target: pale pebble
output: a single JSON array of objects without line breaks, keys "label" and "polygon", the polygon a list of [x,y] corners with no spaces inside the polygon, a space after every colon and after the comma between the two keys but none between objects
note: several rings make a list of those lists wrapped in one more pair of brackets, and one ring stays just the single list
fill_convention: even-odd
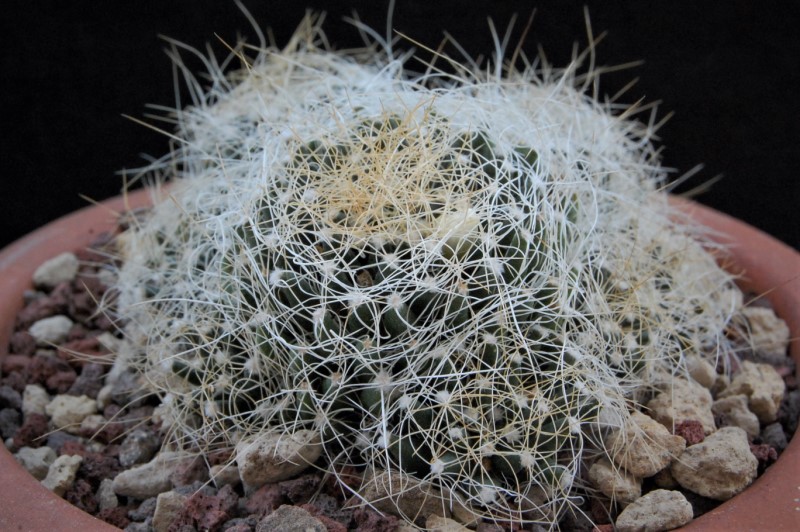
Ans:
[{"label": "pale pebble", "polygon": [[61,283],[72,281],[75,277],[79,268],[79,261],[75,254],[70,252],[65,252],[50,259],[41,264],[34,272],[32,278],[35,286],[41,288],[52,288]]}]

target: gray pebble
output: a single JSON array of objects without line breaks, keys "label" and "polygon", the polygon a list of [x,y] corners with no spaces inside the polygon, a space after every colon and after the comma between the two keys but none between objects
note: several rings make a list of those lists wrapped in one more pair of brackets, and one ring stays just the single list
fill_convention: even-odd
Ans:
[{"label": "gray pebble", "polygon": [[56,454],[50,447],[44,446],[38,448],[24,447],[20,448],[18,452],[14,455],[15,459],[37,480],[42,480],[47,476],[50,466],[56,459]]},{"label": "gray pebble", "polygon": [[773,423],[766,426],[762,431],[760,436],[763,443],[767,444],[774,448],[779,452],[784,450],[788,444],[787,438],[782,425],[779,423]]},{"label": "gray pebble", "polygon": [[13,437],[16,432],[21,426],[21,417],[19,411],[13,408],[3,408],[0,412],[0,434],[3,440]]},{"label": "gray pebble", "polygon": [[65,442],[69,441],[81,441],[81,438],[77,436],[69,434],[63,431],[59,430],[58,431],[54,431],[48,434],[46,442],[47,446],[53,449],[58,453]]},{"label": "gray pebble", "polygon": [[113,489],[113,480],[106,478],[101,481],[96,494],[100,510],[114,508],[119,505],[118,499]]},{"label": "gray pebble", "polygon": [[282,530],[302,530],[308,532],[327,532],[327,527],[321,522],[304,509],[296,506],[282,505],[259,522],[256,528],[256,532],[268,532]]},{"label": "gray pebble", "polygon": [[149,430],[138,429],[129,433],[120,445],[119,456],[120,464],[124,467],[129,467],[133,465],[145,463],[151,460],[160,446],[160,440],[156,434]]},{"label": "gray pebble", "polygon": [[133,509],[128,512],[128,516],[132,521],[143,522],[148,518],[152,518],[156,508],[157,501],[157,497],[152,497],[143,501],[138,508]]},{"label": "gray pebble", "polygon": [[794,390],[787,394],[782,405],[782,409],[786,415],[787,423],[786,429],[789,434],[794,434],[798,427],[798,421],[800,418],[800,389]]},{"label": "gray pebble", "polygon": [[254,516],[248,516],[244,518],[235,518],[225,522],[222,527],[222,530],[228,530],[238,526],[240,530],[254,530],[258,524],[258,519]]},{"label": "gray pebble", "polygon": [[110,394],[112,402],[119,405],[124,405],[129,408],[134,408],[142,405],[150,396],[140,381],[138,376],[131,371],[124,371],[118,375],[114,381],[110,383],[107,377],[106,382],[112,385],[112,389]]},{"label": "gray pebble", "polygon": [[153,532],[153,529],[150,523],[146,522],[133,522],[125,527],[124,532]]},{"label": "gray pebble", "polygon": [[22,395],[8,385],[2,385],[0,388],[0,408],[13,408],[19,410],[22,408]]},{"label": "gray pebble", "polygon": [[181,486],[174,488],[174,492],[180,495],[190,496],[195,493],[199,493],[206,496],[213,496],[217,494],[217,490],[213,486],[203,482],[198,481],[190,484]]},{"label": "gray pebble", "polygon": [[89,363],[84,365],[79,375],[68,391],[67,394],[77,396],[84,395],[96,399],[99,392],[103,385],[103,376],[105,372],[105,366],[95,363]]}]

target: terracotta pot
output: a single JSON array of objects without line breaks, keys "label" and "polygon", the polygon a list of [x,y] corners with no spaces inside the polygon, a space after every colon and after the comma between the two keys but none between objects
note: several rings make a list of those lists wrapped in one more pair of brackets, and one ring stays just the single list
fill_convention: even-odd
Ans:
[{"label": "terracotta pot", "polygon": [[[695,219],[719,232],[721,241],[730,244],[736,272],[746,271],[742,284],[745,289],[766,294],[778,314],[789,323],[793,340],[790,350],[792,356],[800,365],[800,253],[757,230],[722,214],[690,202],[676,201]],[[96,235],[114,226],[115,214],[147,203],[149,197],[141,191],[124,198],[116,198],[57,220],[11,245],[0,253],[0,346],[7,346],[15,316],[21,307],[23,291],[30,286],[32,273],[42,262],[64,251],[73,251],[89,244]],[[691,523],[684,530],[800,530],[800,438],[794,438],[776,463],[746,491]],[[116,529],[80,511],[45,489],[17,463],[4,446],[0,446],[0,469],[2,476],[0,487],[0,530],[95,531]]]}]

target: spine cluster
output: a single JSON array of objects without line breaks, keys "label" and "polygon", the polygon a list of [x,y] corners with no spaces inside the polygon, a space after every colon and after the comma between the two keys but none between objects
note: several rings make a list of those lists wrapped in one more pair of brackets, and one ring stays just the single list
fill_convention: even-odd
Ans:
[{"label": "spine cluster", "polygon": [[431,484],[458,497],[476,513],[498,519],[547,522],[574,501],[582,459],[604,453],[601,434],[623,422],[657,373],[682,373],[687,352],[716,360],[726,358],[725,328],[742,303],[729,278],[702,247],[692,229],[676,220],[661,189],[665,176],[650,140],[653,127],[618,116],[611,104],[600,105],[577,87],[575,64],[563,71],[509,68],[493,75],[463,67],[459,76],[416,77],[404,71],[402,61],[373,49],[341,54],[319,48],[320,29],[307,21],[286,49],[258,48],[241,71],[225,74],[210,61],[210,86],[195,90],[193,106],[175,110],[177,147],[155,165],[152,173],[172,179],[166,198],[120,240],[125,253],[117,289],[133,352],[127,359],[170,408],[172,445],[194,452],[230,448],[253,434],[318,431],[325,453],[320,465],[333,472],[345,465],[393,471]]}]

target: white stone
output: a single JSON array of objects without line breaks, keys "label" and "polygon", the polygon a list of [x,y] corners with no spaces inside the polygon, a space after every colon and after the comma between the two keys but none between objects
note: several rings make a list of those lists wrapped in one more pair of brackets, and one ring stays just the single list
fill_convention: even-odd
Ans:
[{"label": "white stone", "polygon": [[109,478],[105,478],[101,482],[96,493],[96,496],[100,510],[114,508],[119,505],[119,501],[113,489],[113,480]]},{"label": "white stone", "polygon": [[661,392],[646,405],[651,417],[663,425],[669,430],[673,430],[676,425],[684,421],[691,420],[699,421],[702,425],[706,435],[711,434],[716,428],[711,407],[713,400],[710,391],[697,383],[681,378],[675,377],[668,383],[661,387]]},{"label": "white stone", "polygon": [[690,355],[686,357],[687,369],[691,378],[699,384],[708,389],[712,389],[716,382],[718,375],[711,363],[697,355]]},{"label": "white stone", "polygon": [[172,485],[170,478],[176,465],[179,461],[180,453],[162,452],[149,462],[121,472],[114,479],[113,488],[116,495],[132,497],[141,500],[156,496],[171,489]]},{"label": "white stone", "polygon": [[692,507],[683,494],[677,491],[659,489],[650,492],[628,506],[621,512],[616,521],[616,530],[620,532],[662,532],[680,527],[690,522],[693,517]]},{"label": "white stone", "polygon": [[739,493],[752,483],[757,474],[758,461],[750,450],[747,434],[740,427],[724,427],[707,437],[704,441],[688,447],[681,457],[672,464],[671,472],[676,481],[684,488],[708,498],[724,501]]},{"label": "white stone", "polygon": [[99,412],[102,411],[112,402],[112,398],[114,390],[114,386],[111,384],[106,384],[99,390],[96,399]]},{"label": "white stone", "polygon": [[588,472],[589,480],[594,487],[612,500],[624,507],[637,499],[641,496],[641,480],[615,465],[606,459],[602,458],[593,463]]},{"label": "white stone", "polygon": [[786,322],[776,316],[773,310],[769,308],[750,306],[742,308],[742,313],[747,321],[753,348],[757,357],[760,361],[772,364],[786,364],[788,348],[790,336],[790,331]]},{"label": "white stone", "polygon": [[56,453],[51,447],[43,446],[38,448],[24,447],[20,448],[14,456],[17,461],[37,480],[42,480],[47,476],[50,466],[56,459]]},{"label": "white stone", "polygon": [[120,351],[124,341],[109,332],[104,332],[97,336],[97,341],[105,348],[112,353],[117,353]]},{"label": "white stone", "polygon": [[167,532],[172,524],[178,516],[186,501],[187,497],[173,491],[169,491],[158,494],[157,498],[156,506],[152,520],[152,525],[155,532]]},{"label": "white stone", "polygon": [[282,505],[264,518],[256,525],[256,532],[300,531],[305,532],[327,532],[327,527],[320,521],[312,515],[306,510],[298,506]]},{"label": "white stone", "polygon": [[103,415],[98,414],[94,414],[86,417],[81,421],[79,433],[89,435],[91,435],[101,430],[107,423],[107,421]]},{"label": "white stone", "polygon": [[52,400],[45,388],[37,384],[27,384],[23,392],[22,399],[22,411],[24,416],[27,416],[31,414],[37,414],[46,415],[46,406]]},{"label": "white stone", "polygon": [[37,345],[42,346],[57,345],[65,341],[70,331],[73,326],[73,322],[68,317],[61,315],[56,315],[39,320],[32,324],[27,332],[35,339]]},{"label": "white stone", "polygon": [[311,430],[300,430],[292,434],[281,434],[267,433],[243,440],[236,445],[235,458],[239,473],[247,491],[257,488],[267,483],[284,480],[304,470],[320,457],[322,450],[319,433]]},{"label": "white stone", "polygon": [[471,530],[463,525],[454,520],[434,514],[431,514],[426,520],[426,526],[425,530],[428,532],[471,532]]},{"label": "white stone", "polygon": [[78,455],[61,455],[52,463],[44,480],[40,482],[48,489],[49,489],[59,496],[63,496],[66,492],[73,484],[78,470],[82,462],[83,458]]},{"label": "white stone", "polygon": [[747,396],[749,409],[757,416],[760,422],[767,424],[775,421],[785,390],[785,383],[774,367],[768,364],[753,363],[748,361],[743,361],[738,372],[734,375],[730,385],[718,396],[722,398],[734,395],[743,394]]},{"label": "white stone", "polygon": [[67,252],[59,255],[43,263],[35,270],[32,278],[35,286],[42,288],[52,288],[61,283],[71,281],[75,278],[79,268],[79,262],[74,253]]},{"label": "white stone", "polygon": [[686,442],[683,438],[674,435],[661,424],[650,417],[635,410],[625,422],[622,428],[612,431],[606,439],[606,445],[614,463],[623,468],[630,474],[639,478],[649,477],[668,466],[672,459],[683,451]]},{"label": "white stone", "polygon": [[758,417],[748,409],[748,396],[740,394],[723,397],[715,401],[712,406],[712,411],[715,415],[717,420],[721,420],[721,426],[734,426],[742,428],[748,435],[751,440],[760,434],[760,425]]},{"label": "white stone", "polygon": [[45,408],[46,413],[50,418],[51,424],[57,429],[61,429],[67,432],[76,434],[80,432],[83,420],[88,417],[97,413],[97,404],[95,400],[85,395],[75,396],[63,394],[55,396]]}]

